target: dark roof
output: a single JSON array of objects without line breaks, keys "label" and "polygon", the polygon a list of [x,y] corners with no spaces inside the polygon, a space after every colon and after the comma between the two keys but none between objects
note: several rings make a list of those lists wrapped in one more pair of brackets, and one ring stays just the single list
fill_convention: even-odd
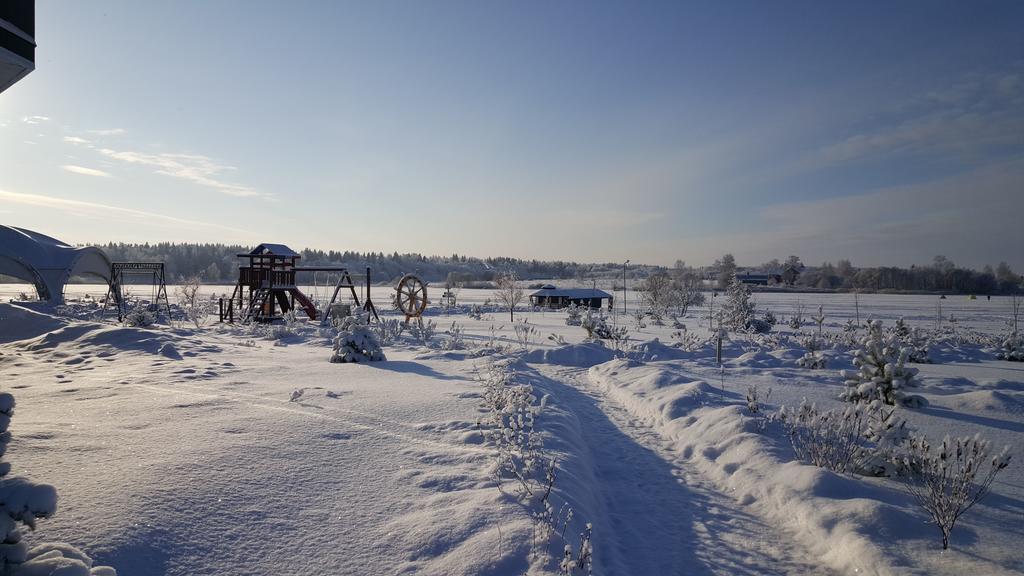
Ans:
[{"label": "dark roof", "polygon": [[560,297],[574,299],[611,298],[611,295],[599,289],[577,288],[566,288],[562,289],[556,288],[544,288],[531,294],[530,297]]},{"label": "dark roof", "polygon": [[281,244],[266,243],[262,243],[255,248],[248,254],[255,256],[268,256],[291,257],[301,258],[301,256],[285,245]]}]

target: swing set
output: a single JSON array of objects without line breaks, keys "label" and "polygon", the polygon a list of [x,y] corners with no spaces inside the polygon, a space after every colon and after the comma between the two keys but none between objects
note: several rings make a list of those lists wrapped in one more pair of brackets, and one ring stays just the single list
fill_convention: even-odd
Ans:
[{"label": "swing set", "polygon": [[168,318],[171,317],[165,279],[165,270],[163,262],[112,262],[111,267],[110,279],[107,293],[101,313],[101,318],[105,315],[108,304],[115,302],[119,322],[129,313],[129,304],[126,299],[124,292],[125,276],[150,276],[151,296],[149,302],[150,309],[154,311],[160,311],[161,299]]}]

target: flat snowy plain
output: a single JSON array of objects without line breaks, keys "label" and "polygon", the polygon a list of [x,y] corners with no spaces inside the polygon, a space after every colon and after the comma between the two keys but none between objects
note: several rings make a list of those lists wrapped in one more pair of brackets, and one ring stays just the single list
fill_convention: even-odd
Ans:
[{"label": "flat snowy plain", "polygon": [[[980,433],[998,446],[1009,445],[1014,459],[993,485],[993,492],[958,523],[949,551],[942,551],[938,531],[895,480],[839,475],[797,462],[781,429],[747,413],[744,394],[756,383],[766,412],[807,399],[821,406],[840,406],[841,369],[853,367],[847,347],[828,349],[829,368],[809,371],[795,364],[804,351],[782,320],[769,340],[732,339],[724,345],[724,367],[718,367],[710,344],[688,352],[672,347],[672,326],[638,326],[623,314],[617,321],[630,328],[631,346],[624,354],[581,343],[586,333],[578,326],[565,326],[565,312],[523,310],[515,314],[538,330],[526,351],[517,342],[507,313],[486,310],[480,320],[432,307],[427,317],[439,328],[430,348],[405,334],[385,350],[388,361],[368,364],[330,364],[330,335],[311,323],[278,340],[240,325],[141,329],[0,303],[0,383],[18,399],[7,455],[15,474],[58,487],[59,513],[41,522],[31,541],[63,541],[76,545],[121,574],[557,574],[557,560],[545,562],[530,551],[534,520],[511,493],[499,490],[490,471],[493,453],[477,430],[483,388],[473,375],[494,357],[508,358],[516,380],[549,397],[536,423],[559,466],[553,501],[574,508],[565,539],[575,544],[586,522],[593,525],[594,573],[616,575],[689,574],[1018,574],[1024,569],[1024,365],[995,360],[995,349],[971,335],[1007,333],[1010,302],[953,296],[941,301],[944,327],[958,332],[929,351],[935,363],[917,365],[927,408],[901,411],[912,427],[932,438]],[[799,299],[808,317],[823,305],[826,331],[839,333],[856,312],[853,295],[754,294],[758,308],[788,319]],[[934,329],[939,301],[933,296],[860,295],[859,316]],[[440,350],[452,322],[466,327],[466,350]],[[706,307],[681,318],[690,333],[708,335]],[[484,303],[494,292],[464,289],[459,304]],[[390,289],[373,288],[379,309],[386,310]],[[553,558],[561,555],[561,540],[545,547]],[[91,290],[73,285],[68,296]]]}]

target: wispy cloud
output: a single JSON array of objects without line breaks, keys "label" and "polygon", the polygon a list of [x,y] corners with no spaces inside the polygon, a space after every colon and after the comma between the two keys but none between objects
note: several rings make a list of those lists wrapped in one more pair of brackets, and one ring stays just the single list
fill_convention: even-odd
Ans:
[{"label": "wispy cloud", "polygon": [[68,172],[83,175],[98,177],[111,178],[112,175],[104,171],[96,169],[74,165],[63,165],[59,167]]},{"label": "wispy cloud", "polygon": [[798,160],[798,170],[818,170],[859,161],[912,155],[961,160],[970,163],[999,152],[1024,147],[1024,82],[1017,70],[1003,73],[973,74],[959,82],[939,90],[934,90],[894,106],[890,111],[878,111],[878,116],[839,140],[806,154]]},{"label": "wispy cloud", "polygon": [[220,164],[206,156],[191,154],[161,153],[154,154],[130,151],[119,151],[101,147],[99,153],[109,158],[130,164],[137,164],[155,168],[155,173],[173,177],[211,188],[225,194],[240,197],[270,197],[271,195],[256,190],[250,187],[222,180],[220,176],[225,172],[236,170],[234,167]]},{"label": "wispy cloud", "polygon": [[121,135],[126,133],[126,130],[122,128],[111,128],[109,129],[105,129],[87,130],[86,133],[102,136]]},{"label": "wispy cloud", "polygon": [[91,141],[80,137],[74,136],[64,136],[63,139],[64,142],[75,144],[90,144]]},{"label": "wispy cloud", "polygon": [[50,120],[50,118],[46,116],[36,115],[31,116],[26,116],[22,118],[22,121],[27,124],[40,124],[46,122]]},{"label": "wispy cloud", "polygon": [[108,222],[113,220],[132,223],[152,225],[162,225],[166,227],[209,228],[224,230],[243,235],[248,233],[243,230],[218,224],[179,218],[135,209],[84,201],[33,194],[12,192],[0,190],[0,201],[7,205],[26,205],[57,210],[82,217],[104,220]]}]

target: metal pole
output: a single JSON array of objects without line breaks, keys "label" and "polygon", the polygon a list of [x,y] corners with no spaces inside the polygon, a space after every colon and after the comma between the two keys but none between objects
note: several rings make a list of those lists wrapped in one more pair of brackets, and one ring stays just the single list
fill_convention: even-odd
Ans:
[{"label": "metal pole", "polygon": [[623,311],[625,315],[627,311],[626,306],[626,267],[630,261],[628,258],[623,265]]}]

